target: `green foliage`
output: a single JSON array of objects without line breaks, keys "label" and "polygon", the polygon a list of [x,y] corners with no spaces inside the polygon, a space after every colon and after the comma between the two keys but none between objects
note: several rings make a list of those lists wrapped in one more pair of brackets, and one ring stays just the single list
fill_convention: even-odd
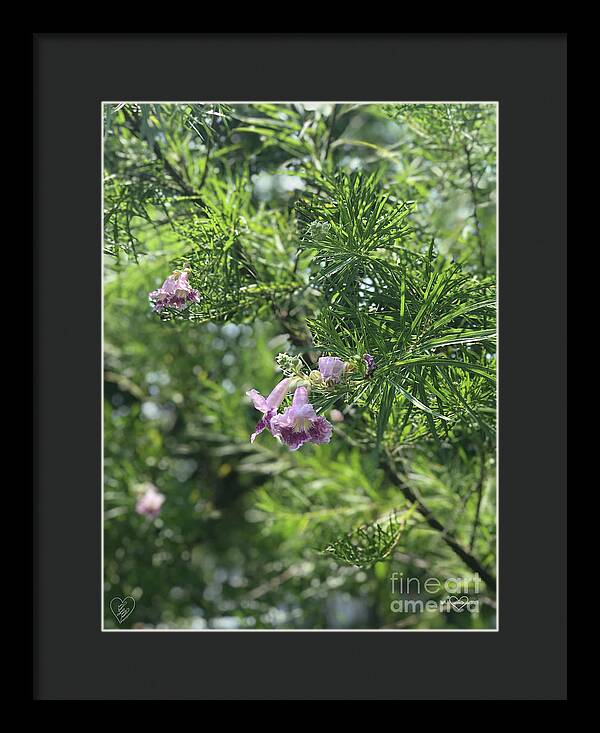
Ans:
[{"label": "green foliage", "polygon": [[[105,597],[132,593],[138,602],[130,625],[259,628],[392,627],[399,623],[417,628],[494,626],[494,588],[484,589],[480,616],[394,614],[390,609],[389,576],[399,568],[412,577],[465,577],[474,570],[445,540],[449,537],[487,572],[495,567],[495,116],[494,105],[227,105],[128,104],[105,106]],[[265,432],[251,445],[248,439],[259,416],[243,394],[252,387],[267,395],[280,377],[277,365],[308,376],[320,355],[339,356],[350,365],[340,384],[312,383],[311,403],[331,421],[333,409],[343,412],[330,444],[290,452]],[[147,297],[173,269],[185,267],[201,299],[187,308],[151,313]],[[167,498],[159,518],[150,521],[134,512],[140,483],[153,482]],[[369,374],[363,354],[373,355],[377,368]]]},{"label": "green foliage", "polygon": [[395,512],[370,524],[358,527],[349,534],[335,540],[323,550],[332,555],[339,562],[363,568],[368,568],[386,559],[391,553],[399,542],[402,532],[416,505],[400,516]]},{"label": "green foliage", "polygon": [[[190,268],[193,283],[203,294],[201,301],[182,314],[176,311],[165,313],[163,317],[167,320],[174,317],[197,321],[208,321],[233,319],[242,320],[264,315],[270,310],[276,309],[282,297],[286,297],[302,286],[302,282],[284,262],[290,261],[297,247],[297,237],[293,221],[284,212],[267,212],[252,206],[248,175],[245,171],[240,177],[230,180],[212,179],[205,189],[198,213],[175,227],[178,234],[187,245],[186,256],[174,261],[176,265]],[[278,237],[271,237],[276,230]]]},{"label": "green foliage", "polygon": [[[495,267],[496,119],[496,108],[494,104],[402,104],[382,106],[382,113],[409,130],[410,164],[401,168],[400,181],[420,202],[419,230],[444,239],[443,245],[458,258],[476,261],[480,273],[493,272]],[[448,237],[443,236],[448,227]]]},{"label": "green foliage", "polygon": [[449,438],[450,427],[483,430],[493,439],[493,430],[484,414],[495,410],[493,351],[489,351],[495,336],[493,280],[475,278],[458,265],[436,255],[432,244],[421,252],[406,221],[411,208],[376,187],[373,175],[366,179],[341,175],[328,185],[326,197],[320,194],[315,202],[309,198],[301,212],[306,225],[303,246],[314,252],[314,280],[324,297],[308,324],[316,345],[349,361],[355,354],[371,353],[378,367],[370,378],[357,378],[346,381],[339,396],[345,403],[357,405],[373,419],[372,433],[379,444],[391,419],[395,428],[391,438],[397,445],[425,435]]}]

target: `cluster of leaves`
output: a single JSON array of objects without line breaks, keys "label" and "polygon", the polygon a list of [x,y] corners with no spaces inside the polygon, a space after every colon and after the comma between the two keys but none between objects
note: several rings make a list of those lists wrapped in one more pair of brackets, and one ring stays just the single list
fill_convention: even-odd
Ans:
[{"label": "cluster of leaves", "polygon": [[[208,174],[208,159],[213,143],[226,132],[229,119],[227,106],[219,105],[106,104],[104,108],[104,135],[105,167],[103,196],[104,202],[104,248],[106,253],[116,258],[131,257],[137,261],[142,233],[149,227],[156,227],[163,223],[172,224],[189,213],[188,205],[198,205],[203,180]],[[140,228],[141,221],[147,225]]]},{"label": "cluster of leaves", "polygon": [[[164,320],[183,319],[204,322],[235,319],[239,321],[268,316],[269,312],[278,312],[291,293],[302,287],[302,279],[290,269],[289,263],[297,247],[296,227],[286,212],[268,212],[254,209],[251,200],[251,189],[247,174],[233,181],[211,180],[205,191],[198,213],[176,226],[176,232],[187,245],[184,256],[173,261],[177,266],[189,268],[194,284],[203,295],[201,301],[188,311],[182,314],[174,310],[166,311],[163,316]],[[278,237],[272,238],[272,232],[278,232]]]},{"label": "cluster of leaves", "polygon": [[319,287],[324,298],[308,325],[318,347],[348,360],[357,354],[370,353],[378,366],[371,377],[345,380],[336,399],[359,407],[363,414],[371,414],[372,424],[360,437],[381,442],[391,421],[393,427],[388,436],[391,447],[432,436],[440,443],[451,438],[451,429],[478,430],[494,441],[495,376],[493,342],[496,334],[494,284],[491,278],[476,278],[461,266],[437,255],[432,242],[421,252],[407,221],[411,208],[377,187],[374,178],[340,174],[320,190],[319,195],[304,200],[300,214],[305,228],[301,246],[313,253],[314,286]]},{"label": "cluster of leaves", "polygon": [[[468,569],[442,538],[451,536],[487,570],[495,565],[495,297],[493,271],[493,178],[495,133],[493,107],[453,105],[124,105],[108,106],[105,116],[105,300],[106,590],[138,593],[141,619],[150,624],[217,623],[234,615],[236,627],[309,627],[395,624],[399,619],[390,614],[386,580],[399,562],[412,575],[464,576]],[[337,386],[315,386],[310,401],[326,416],[334,407],[345,414],[330,445],[291,452],[263,435],[252,446],[247,440],[257,416],[242,395],[253,386],[267,394],[276,380],[275,353],[296,354],[309,371],[320,354],[332,354],[359,366],[364,352],[375,357],[375,372],[355,367]],[[185,310],[151,315],[146,296],[173,268],[185,266],[202,299]],[[133,511],[136,484],[152,480],[168,496],[161,517],[150,525]],[[439,240],[427,215],[441,195],[451,202],[465,195],[459,238],[444,219]],[[464,624],[467,619],[408,619],[411,625]],[[469,623],[493,623],[493,589],[484,613]],[[343,621],[331,610],[339,605],[363,611]],[[467,160],[478,180],[474,203]],[[434,515],[442,533],[427,525],[427,512]],[[236,581],[216,582],[224,573]]]},{"label": "cluster of leaves", "polygon": [[381,109],[383,115],[398,122],[408,133],[407,147],[411,149],[398,173],[399,184],[419,200],[418,229],[424,235],[432,235],[443,242],[449,252],[477,269],[479,273],[494,272],[495,266],[496,126],[496,108],[494,104],[453,104],[410,104],[384,105]]},{"label": "cluster of leaves", "polygon": [[333,543],[326,547],[325,551],[334,556],[339,562],[363,568],[367,568],[387,558],[397,545],[408,520],[416,505],[399,516],[396,511],[370,524],[358,527],[349,534],[336,539]]}]

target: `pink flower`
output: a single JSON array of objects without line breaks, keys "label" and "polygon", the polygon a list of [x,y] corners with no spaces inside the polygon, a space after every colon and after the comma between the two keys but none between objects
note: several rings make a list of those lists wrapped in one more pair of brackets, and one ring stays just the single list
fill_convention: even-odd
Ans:
[{"label": "pink flower", "polygon": [[326,383],[333,384],[338,384],[346,368],[346,363],[338,357],[321,357],[318,361],[318,365],[321,376]]},{"label": "pink flower", "polygon": [[273,416],[270,421],[270,429],[273,435],[278,438],[292,451],[299,449],[305,442],[312,442],[318,444],[329,443],[332,432],[332,426],[325,418],[317,415],[313,407],[308,401],[308,393],[306,387],[301,386],[296,389],[291,406],[284,410],[282,414]]},{"label": "pink flower", "polygon": [[146,487],[144,492],[139,498],[136,505],[136,512],[141,515],[143,515],[150,519],[155,519],[160,513],[162,505],[165,500],[165,496],[157,490],[157,488],[151,483],[145,485]]},{"label": "pink flower", "polygon": [[335,408],[330,411],[330,417],[333,422],[343,422],[345,418],[344,417],[343,413],[339,410]]},{"label": "pink flower", "polygon": [[165,280],[161,288],[149,293],[149,298],[153,303],[153,308],[154,312],[159,312],[166,307],[182,310],[188,306],[190,302],[199,302],[199,291],[190,287],[187,270],[179,271],[176,270]]},{"label": "pink flower", "polygon": [[245,393],[252,401],[255,408],[259,411],[263,413],[263,417],[257,424],[254,432],[251,436],[250,440],[252,443],[263,430],[267,429],[271,430],[271,420],[276,414],[278,408],[288,391],[291,382],[291,378],[285,378],[274,388],[267,398],[264,398],[255,388]]}]

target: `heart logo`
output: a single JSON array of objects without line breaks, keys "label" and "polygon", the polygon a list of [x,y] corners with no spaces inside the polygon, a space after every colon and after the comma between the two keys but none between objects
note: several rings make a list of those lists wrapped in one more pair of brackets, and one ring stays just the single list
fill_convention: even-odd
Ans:
[{"label": "heart logo", "polygon": [[119,597],[113,598],[110,603],[110,608],[118,623],[120,624],[131,615],[135,607],[135,602],[134,597],[128,596],[123,599]]},{"label": "heart logo", "polygon": [[469,602],[469,597],[465,595],[460,597],[452,596],[448,597],[447,601],[452,608],[456,611],[460,613],[464,610]]}]

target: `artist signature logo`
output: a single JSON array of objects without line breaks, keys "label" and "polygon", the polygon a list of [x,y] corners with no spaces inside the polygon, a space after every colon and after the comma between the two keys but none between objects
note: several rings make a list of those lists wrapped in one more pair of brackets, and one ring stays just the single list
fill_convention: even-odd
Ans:
[{"label": "artist signature logo", "polygon": [[118,623],[120,624],[131,615],[135,607],[135,600],[130,595],[124,598],[116,597],[111,600],[110,604],[110,608]]}]

